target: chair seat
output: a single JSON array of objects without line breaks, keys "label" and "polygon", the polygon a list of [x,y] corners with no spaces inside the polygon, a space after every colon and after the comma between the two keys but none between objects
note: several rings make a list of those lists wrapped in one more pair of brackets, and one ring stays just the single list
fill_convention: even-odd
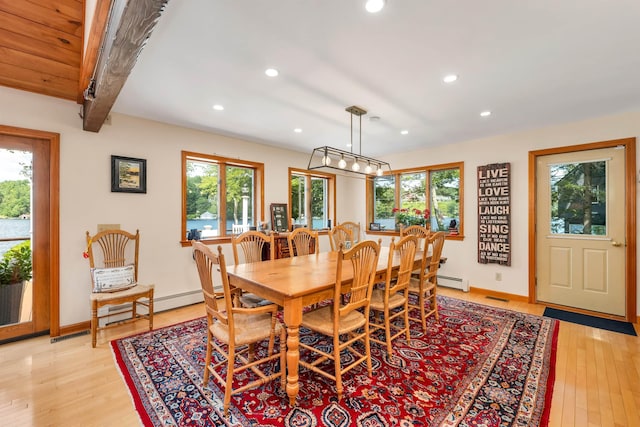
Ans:
[{"label": "chair seat", "polygon": [[[308,328],[328,336],[333,336],[333,305],[328,305],[309,312],[303,315],[301,325]],[[358,311],[353,311],[340,319],[338,327],[338,333],[341,334],[354,330],[365,325],[366,321],[365,316]]]},{"label": "chair seat", "polygon": [[140,297],[144,297],[150,291],[154,289],[154,284],[138,284],[126,290],[113,292],[91,293],[90,296],[90,301],[95,301],[99,302],[104,301],[109,301],[118,298],[122,298],[133,297],[140,294]]},{"label": "chair seat", "polygon": [[[372,295],[370,305],[372,310],[380,311],[384,311],[385,307],[384,301],[385,289],[374,289]],[[401,306],[405,304],[405,298],[403,293],[396,293],[389,296],[389,309],[394,309]]]},{"label": "chair seat", "polygon": [[[409,287],[409,291],[412,293],[419,293],[420,289],[420,280],[418,277],[417,279],[412,277],[410,281]],[[428,283],[423,289],[424,291],[431,290],[435,288],[435,284]]]},{"label": "chair seat", "polygon": [[[238,346],[263,340],[268,339],[271,333],[271,313],[265,313],[261,314],[235,314],[234,328],[235,336],[235,345]],[[211,333],[222,342],[228,344],[230,340],[228,326],[216,321],[210,327]],[[279,335],[283,327],[279,321],[276,321],[275,329],[275,333]]]}]

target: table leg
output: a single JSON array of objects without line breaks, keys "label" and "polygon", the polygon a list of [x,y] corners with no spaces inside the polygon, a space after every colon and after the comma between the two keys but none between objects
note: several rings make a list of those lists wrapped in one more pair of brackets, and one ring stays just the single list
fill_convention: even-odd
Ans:
[{"label": "table leg", "polygon": [[299,328],[302,318],[302,303],[300,299],[296,300],[287,301],[284,306],[284,320],[287,327],[287,383],[286,390],[291,406],[295,405],[296,400],[299,390],[298,376],[299,364]]}]

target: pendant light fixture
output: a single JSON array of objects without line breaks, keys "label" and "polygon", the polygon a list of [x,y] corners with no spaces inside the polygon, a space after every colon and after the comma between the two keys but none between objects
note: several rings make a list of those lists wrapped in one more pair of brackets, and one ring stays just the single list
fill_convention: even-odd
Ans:
[{"label": "pendant light fixture", "polygon": [[[312,152],[307,169],[309,170],[323,168],[330,168],[358,174],[382,176],[385,169],[391,171],[390,163],[362,155],[362,116],[368,113],[367,111],[357,106],[346,107],[346,111],[350,113],[351,123],[351,128],[350,151],[347,151],[327,146],[315,148]],[[359,153],[353,153],[353,116],[359,117]],[[334,160],[338,160],[336,165]]]}]

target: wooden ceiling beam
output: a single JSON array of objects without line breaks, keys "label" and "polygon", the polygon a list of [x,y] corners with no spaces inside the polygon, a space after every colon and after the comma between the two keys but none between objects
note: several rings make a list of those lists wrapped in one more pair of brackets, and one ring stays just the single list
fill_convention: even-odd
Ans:
[{"label": "wooden ceiling beam", "polygon": [[83,115],[83,130],[98,132],[108,116],[120,92],[133,68],[140,53],[155,27],[168,0],[114,0],[111,5],[107,26],[94,72],[88,87],[84,90]]}]

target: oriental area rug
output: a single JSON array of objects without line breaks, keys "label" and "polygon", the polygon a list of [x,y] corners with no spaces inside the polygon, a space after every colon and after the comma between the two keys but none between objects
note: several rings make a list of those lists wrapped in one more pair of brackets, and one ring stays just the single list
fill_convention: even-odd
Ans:
[{"label": "oriental area rug", "polygon": [[[297,427],[394,426],[547,426],[554,378],[558,324],[556,320],[439,296],[440,321],[430,318],[426,334],[418,323],[411,323],[411,342],[400,339],[394,340],[394,354],[390,359],[382,346],[372,343],[373,376],[369,378],[365,365],[343,375],[344,393],[342,400],[338,402],[333,381],[301,368],[299,377],[300,389],[295,408],[289,405],[286,393],[277,381],[232,397],[228,418],[223,417],[223,391],[212,378],[205,389],[202,385],[206,344],[206,318],[201,318],[110,342],[114,357],[133,398],[134,405],[144,426],[293,426]],[[329,347],[332,343],[301,327],[300,340]]]}]

